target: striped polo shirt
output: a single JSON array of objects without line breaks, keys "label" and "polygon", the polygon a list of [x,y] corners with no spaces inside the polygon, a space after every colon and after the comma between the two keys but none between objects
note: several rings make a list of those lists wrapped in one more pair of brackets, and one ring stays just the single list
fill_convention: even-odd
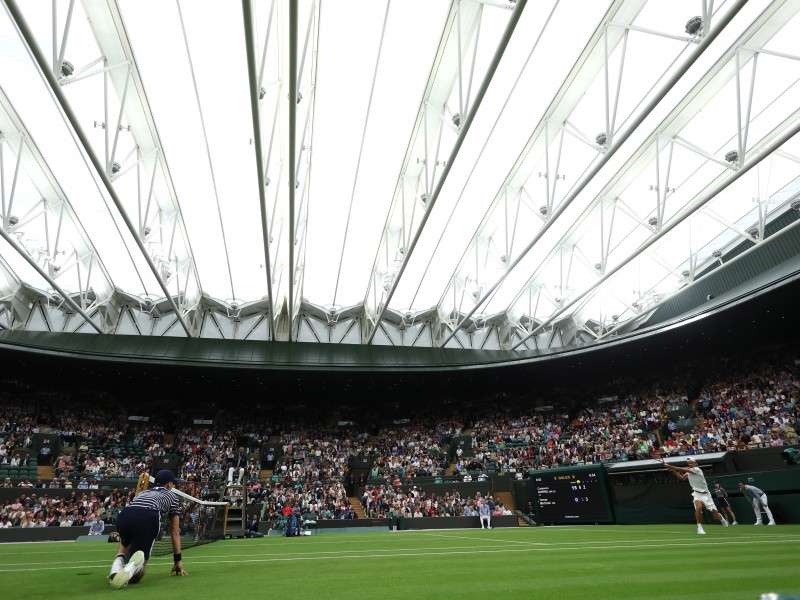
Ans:
[{"label": "striped polo shirt", "polygon": [[180,510],[178,496],[167,489],[163,487],[154,487],[142,491],[136,495],[128,506],[134,508],[144,508],[157,511],[162,516],[166,515],[171,516],[180,514]]}]

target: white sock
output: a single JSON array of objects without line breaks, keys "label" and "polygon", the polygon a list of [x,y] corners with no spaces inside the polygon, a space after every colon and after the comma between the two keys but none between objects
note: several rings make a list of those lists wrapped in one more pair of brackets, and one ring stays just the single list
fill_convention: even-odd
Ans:
[{"label": "white sock", "polygon": [[120,554],[115,558],[112,564],[110,574],[113,575],[120,571],[124,565],[124,555]]}]

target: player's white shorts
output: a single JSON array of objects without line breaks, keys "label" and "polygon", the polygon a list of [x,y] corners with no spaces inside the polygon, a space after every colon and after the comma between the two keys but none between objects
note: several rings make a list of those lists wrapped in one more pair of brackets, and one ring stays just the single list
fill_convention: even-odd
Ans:
[{"label": "player's white shorts", "polygon": [[[716,511],[717,509],[715,505],[712,497],[709,492],[701,492],[693,491],[692,494],[693,500],[699,500],[707,510],[712,511]],[[694,507],[694,501],[693,504]]]}]

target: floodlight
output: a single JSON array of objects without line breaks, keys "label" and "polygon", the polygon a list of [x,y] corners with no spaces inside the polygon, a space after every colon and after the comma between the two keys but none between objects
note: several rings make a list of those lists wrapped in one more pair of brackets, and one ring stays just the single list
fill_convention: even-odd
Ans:
[{"label": "floodlight", "polygon": [[699,16],[695,16],[686,23],[685,30],[686,33],[693,36],[698,34],[702,31],[703,23],[703,19]]},{"label": "floodlight", "polygon": [[61,72],[64,77],[70,77],[74,72],[74,67],[72,63],[68,61],[64,60],[61,65]]},{"label": "floodlight", "polygon": [[733,164],[737,162],[739,158],[739,153],[735,150],[731,150],[726,153],[724,158],[726,162]]}]

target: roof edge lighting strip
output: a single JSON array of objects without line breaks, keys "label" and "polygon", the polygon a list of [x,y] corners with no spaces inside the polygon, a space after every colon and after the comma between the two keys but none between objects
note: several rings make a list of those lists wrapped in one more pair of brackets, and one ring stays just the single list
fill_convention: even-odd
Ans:
[{"label": "roof edge lighting strip", "polygon": [[134,224],[127,213],[103,165],[95,153],[87,136],[65,96],[32,32],[15,0],[4,0],[6,9],[39,69],[41,75],[49,86],[59,105],[81,143],[84,151],[87,155],[129,230],[158,283],[167,300],[172,308],[177,319],[188,337],[197,337],[197,333],[192,331],[186,322],[143,243]]},{"label": "roof edge lighting strip", "polygon": [[272,275],[269,240],[265,172],[264,167],[264,157],[260,124],[262,120],[260,116],[258,75],[256,71],[255,42],[252,4],[250,0],[242,0],[243,15],[250,95],[254,134],[254,140],[257,168],[257,178],[259,189],[259,200],[261,215],[261,225],[265,259],[265,265],[269,306],[269,337],[275,340],[274,321],[274,307],[272,283]]}]

